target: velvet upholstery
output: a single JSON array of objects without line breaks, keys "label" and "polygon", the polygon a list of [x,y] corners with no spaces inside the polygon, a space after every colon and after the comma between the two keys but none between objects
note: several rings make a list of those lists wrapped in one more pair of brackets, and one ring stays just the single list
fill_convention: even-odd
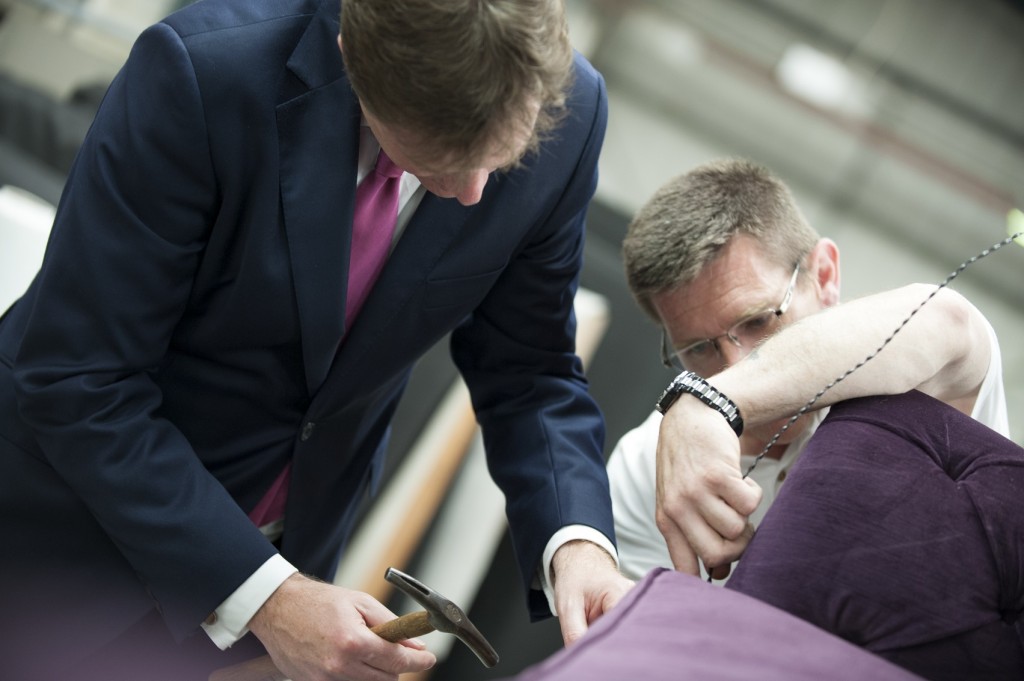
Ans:
[{"label": "velvet upholstery", "polygon": [[513,681],[687,681],[819,681],[824,678],[833,681],[920,681],[916,676],[780,610],[745,595],[703,582],[695,577],[663,568],[651,571],[615,608],[597,621],[582,640],[516,676]]},{"label": "velvet upholstery", "polygon": [[1024,679],[1024,450],[961,412],[914,390],[902,395],[857,399],[835,405],[794,468],[726,587],[762,600],[934,681]]}]

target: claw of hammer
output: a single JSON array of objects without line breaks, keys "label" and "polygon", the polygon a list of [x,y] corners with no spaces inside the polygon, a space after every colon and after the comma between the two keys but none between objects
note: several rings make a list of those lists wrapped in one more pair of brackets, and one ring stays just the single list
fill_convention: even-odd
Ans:
[{"label": "claw of hammer", "polygon": [[495,666],[499,659],[495,650],[471,622],[465,612],[452,601],[408,575],[394,568],[387,568],[385,579],[420,604],[426,610],[419,612],[411,613],[372,628],[375,633],[392,642],[413,638],[435,630],[454,635],[469,647],[487,668]]}]

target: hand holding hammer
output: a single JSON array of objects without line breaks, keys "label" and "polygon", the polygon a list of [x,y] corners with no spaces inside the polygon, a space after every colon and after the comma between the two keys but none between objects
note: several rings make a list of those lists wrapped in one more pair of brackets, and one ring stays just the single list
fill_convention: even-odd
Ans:
[{"label": "hand holding hammer", "polygon": [[[449,599],[408,575],[394,568],[387,568],[385,579],[420,604],[425,610],[410,613],[371,628],[373,632],[390,642],[396,642],[423,635],[435,630],[454,635],[471,649],[486,667],[493,667],[499,659],[495,650],[470,621],[465,612]],[[209,677],[209,681],[284,681],[288,678],[279,671],[270,656],[268,655],[216,671]]]}]

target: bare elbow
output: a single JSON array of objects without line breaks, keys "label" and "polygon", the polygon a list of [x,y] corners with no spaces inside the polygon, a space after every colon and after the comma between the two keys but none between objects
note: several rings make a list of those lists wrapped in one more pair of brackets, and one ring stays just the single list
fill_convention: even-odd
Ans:
[{"label": "bare elbow", "polygon": [[921,300],[931,296],[922,311],[929,321],[934,342],[931,351],[934,359],[944,358],[943,365],[937,368],[932,380],[937,382],[932,388],[942,400],[951,401],[975,394],[987,370],[991,358],[986,323],[980,311],[961,294],[951,289],[922,284],[914,284],[921,296]]},{"label": "bare elbow", "polygon": [[974,306],[961,294],[948,288],[943,288],[936,293],[935,300],[944,316],[944,323],[948,325],[951,331],[962,332],[969,331],[978,313]]}]

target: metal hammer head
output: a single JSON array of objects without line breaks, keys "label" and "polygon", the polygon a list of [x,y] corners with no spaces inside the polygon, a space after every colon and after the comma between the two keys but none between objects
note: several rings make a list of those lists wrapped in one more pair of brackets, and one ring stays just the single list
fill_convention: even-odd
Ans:
[{"label": "metal hammer head", "polygon": [[410,576],[394,568],[388,568],[385,575],[386,580],[418,602],[428,614],[429,621],[435,630],[454,635],[469,647],[487,668],[493,667],[498,661],[499,657],[495,650],[471,622],[465,612],[449,599]]}]

